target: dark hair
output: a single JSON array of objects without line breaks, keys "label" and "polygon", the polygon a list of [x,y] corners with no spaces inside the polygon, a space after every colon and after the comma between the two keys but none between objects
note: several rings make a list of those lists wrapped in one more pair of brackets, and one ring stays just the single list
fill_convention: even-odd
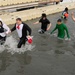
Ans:
[{"label": "dark hair", "polygon": [[65,11],[68,11],[68,8],[66,6]]},{"label": "dark hair", "polygon": [[3,25],[2,21],[0,21],[1,25]]},{"label": "dark hair", "polygon": [[60,19],[58,19],[57,22],[62,22],[62,20]]},{"label": "dark hair", "polygon": [[17,18],[16,21],[19,21],[17,20],[22,21],[21,18]]},{"label": "dark hair", "polygon": [[46,14],[44,12],[42,15],[42,18],[46,17]]}]

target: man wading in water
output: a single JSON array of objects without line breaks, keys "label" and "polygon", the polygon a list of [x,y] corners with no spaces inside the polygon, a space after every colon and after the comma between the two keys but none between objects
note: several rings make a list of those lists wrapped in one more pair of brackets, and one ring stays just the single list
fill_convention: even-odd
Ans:
[{"label": "man wading in water", "polygon": [[57,22],[56,27],[54,29],[51,33],[51,34],[56,30],[58,29],[58,38],[64,39],[65,37],[65,31],[66,31],[68,39],[69,38],[70,38],[67,27],[66,26],[64,23],[63,24],[61,19],[58,19]]},{"label": "man wading in water", "polygon": [[41,23],[41,30],[38,31],[40,32],[38,33],[43,34],[50,29],[51,25],[50,21],[48,20],[46,15],[47,14],[43,13],[41,19],[33,24],[36,24]]},{"label": "man wading in water", "polygon": [[17,18],[16,21],[15,25],[11,30],[12,33],[15,29],[16,30],[20,39],[19,44],[18,42],[17,48],[21,48],[22,45],[26,45],[25,44],[27,40],[27,30],[29,33],[28,37],[32,36],[31,35],[31,28],[26,24],[22,22],[21,18]]}]

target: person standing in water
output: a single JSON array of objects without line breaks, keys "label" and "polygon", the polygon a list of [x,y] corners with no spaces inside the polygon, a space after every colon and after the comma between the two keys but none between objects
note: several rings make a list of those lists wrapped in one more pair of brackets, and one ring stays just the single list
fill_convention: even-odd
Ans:
[{"label": "person standing in water", "polygon": [[27,40],[27,30],[29,33],[28,37],[32,36],[31,35],[31,28],[26,24],[22,22],[21,18],[17,18],[16,20],[16,24],[15,25],[11,30],[12,33],[15,29],[16,30],[20,39],[19,44],[18,42],[17,48],[21,48],[22,45],[26,45],[25,44]]},{"label": "person standing in water", "polygon": [[74,12],[73,11],[71,15],[72,15],[73,22],[74,20],[75,22]]},{"label": "person standing in water", "polygon": [[47,14],[43,13],[41,19],[33,24],[36,24],[41,23],[41,30],[38,32],[42,34],[44,33],[50,29],[51,25],[50,21],[48,20],[46,15]]},{"label": "person standing in water", "polygon": [[[0,40],[2,43],[0,44],[3,45],[6,40],[6,35],[10,32],[10,28],[5,24],[4,24],[2,20],[0,18]],[[2,42],[2,41],[3,41],[4,42]]]},{"label": "person standing in water", "polygon": [[62,13],[62,17],[63,19],[67,19],[69,17],[68,8],[66,7],[64,11]]},{"label": "person standing in water", "polygon": [[58,19],[57,22],[56,26],[52,32],[51,33],[51,34],[56,30],[58,29],[58,38],[64,39],[65,37],[65,31],[66,31],[68,39],[69,38],[70,38],[68,30],[65,24],[61,22],[63,21],[60,19]]}]

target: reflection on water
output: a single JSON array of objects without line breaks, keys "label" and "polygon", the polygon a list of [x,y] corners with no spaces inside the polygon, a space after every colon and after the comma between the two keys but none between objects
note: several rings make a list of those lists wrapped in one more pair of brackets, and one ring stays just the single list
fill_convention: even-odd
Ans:
[{"label": "reflection on water", "polygon": [[13,57],[10,53],[4,52],[0,54],[0,69],[1,75],[3,73],[4,74],[8,69],[9,71],[13,70],[13,67],[15,67],[17,73],[21,73],[21,75],[24,71],[25,64],[26,65],[27,65],[31,63],[31,60],[32,58],[30,54],[27,53],[29,52],[26,52],[20,55],[21,54],[15,54]]}]

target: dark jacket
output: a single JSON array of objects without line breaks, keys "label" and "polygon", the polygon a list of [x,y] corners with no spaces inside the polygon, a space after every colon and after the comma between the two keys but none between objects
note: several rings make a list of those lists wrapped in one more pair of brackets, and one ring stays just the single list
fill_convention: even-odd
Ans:
[{"label": "dark jacket", "polygon": [[[27,24],[23,23],[22,22],[23,26],[22,33],[22,37],[20,38],[24,38],[25,37],[26,39],[27,34],[27,30],[29,33],[30,36],[32,31],[31,30],[31,29]],[[15,25],[11,30],[12,33],[15,29],[16,31],[16,23]]]}]

